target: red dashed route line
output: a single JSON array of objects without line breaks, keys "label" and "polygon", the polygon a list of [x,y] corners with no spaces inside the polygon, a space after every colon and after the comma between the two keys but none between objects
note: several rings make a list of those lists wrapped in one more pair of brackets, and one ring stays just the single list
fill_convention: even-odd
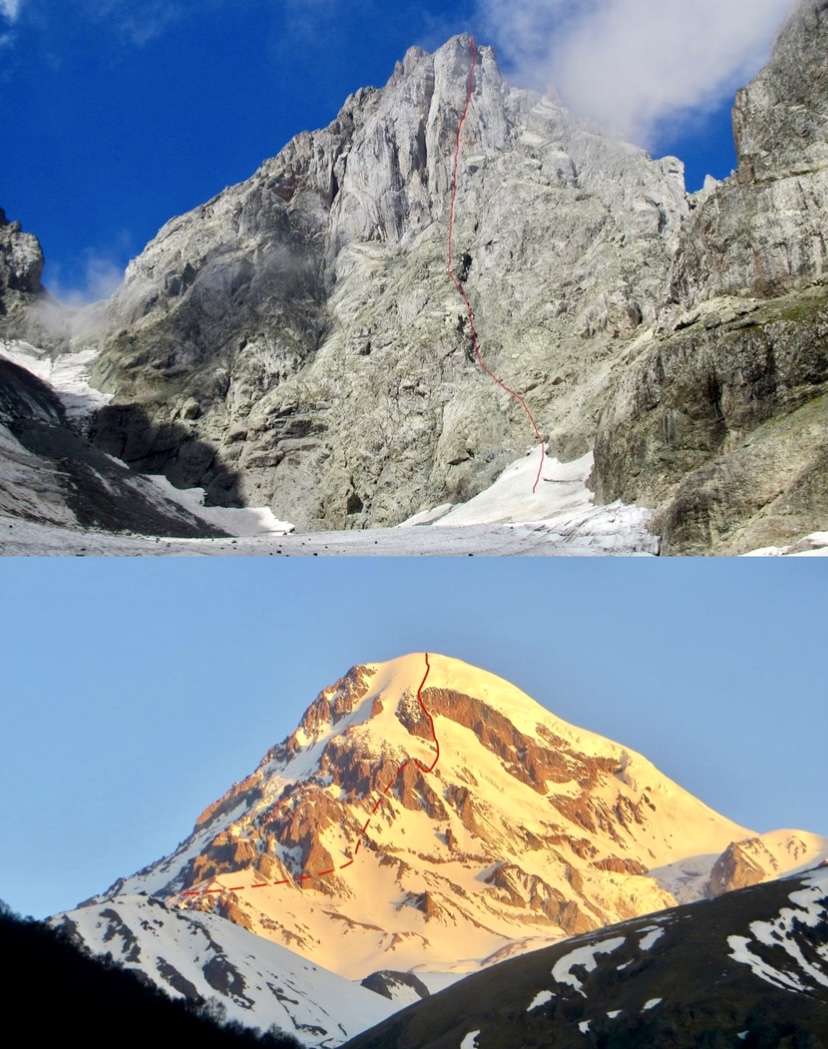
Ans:
[{"label": "red dashed route line", "polygon": [[545,445],[533,415],[522,396],[510,388],[489,369],[483,360],[474,319],[474,312],[463,285],[456,277],[453,270],[453,238],[456,198],[457,194],[457,172],[461,147],[461,133],[470,107],[473,90],[473,80],[477,59],[477,51],[473,35],[470,39],[472,58],[468,76],[466,102],[457,128],[456,143],[452,172],[452,188],[449,221],[448,244],[448,274],[454,286],[461,296],[465,304],[469,320],[475,355],[478,363],[494,382],[519,402],[531,424],[540,447],[540,460],[536,477],[532,490],[535,494],[542,473],[545,451]]},{"label": "red dashed route line", "polygon": [[435,756],[430,765],[426,765],[417,758],[410,758],[403,762],[392,779],[382,790],[374,804],[370,815],[365,821],[359,832],[352,858],[336,866],[317,872],[306,872],[294,878],[288,878],[273,882],[262,882],[249,885],[221,886],[190,890],[175,894],[173,898],[180,897],[198,897],[210,894],[246,891],[250,889],[272,888],[277,886],[295,884],[301,887],[305,882],[332,875],[351,866],[354,862],[373,818],[399,777],[410,764],[414,764],[425,774],[432,773],[440,757],[440,747],[432,716],[424,704],[421,693],[430,672],[429,653],[425,653],[426,670],[417,691],[418,704],[429,723],[435,748]]}]

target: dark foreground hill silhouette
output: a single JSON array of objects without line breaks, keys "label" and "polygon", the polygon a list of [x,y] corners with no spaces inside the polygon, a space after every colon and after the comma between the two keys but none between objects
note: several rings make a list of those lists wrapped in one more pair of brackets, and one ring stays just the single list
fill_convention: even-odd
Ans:
[{"label": "dark foreground hill silhouette", "polygon": [[39,1044],[62,1044],[74,1034],[84,1046],[146,1047],[161,1038],[167,1046],[199,1045],[200,1049],[243,1047],[263,1049],[299,1049],[302,1044],[290,1035],[273,1031],[261,1035],[236,1023],[222,1024],[210,1016],[211,1003],[174,1001],[139,976],[100,959],[87,956],[63,934],[36,921],[17,917],[0,901],[0,947],[6,962],[2,994],[4,1010],[26,1018],[20,1032],[20,1043],[31,1040],[36,1031]]}]

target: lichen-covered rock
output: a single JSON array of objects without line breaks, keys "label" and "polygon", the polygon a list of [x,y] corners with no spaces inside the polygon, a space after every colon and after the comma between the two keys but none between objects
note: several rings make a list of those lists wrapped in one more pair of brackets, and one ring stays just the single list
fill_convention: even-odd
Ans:
[{"label": "lichen-covered rock", "polygon": [[596,435],[594,485],[599,499],[636,501],[658,509],[654,527],[662,536],[662,553],[741,553],[764,546],[790,543],[805,534],[825,528],[828,510],[828,182],[828,5],[822,0],[802,0],[784,27],[768,67],[738,97],[734,116],[739,152],[739,172],[706,195],[682,229],[666,303],[654,332],[639,342],[616,378]]}]

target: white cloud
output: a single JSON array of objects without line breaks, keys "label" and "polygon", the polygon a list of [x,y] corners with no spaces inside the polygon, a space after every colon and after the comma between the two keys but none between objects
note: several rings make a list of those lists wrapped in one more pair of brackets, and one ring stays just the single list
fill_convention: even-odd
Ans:
[{"label": "white cloud", "polygon": [[184,12],[177,0],[83,0],[83,8],[89,16],[107,22],[132,43],[140,46],[160,35],[173,23],[179,19]]},{"label": "white cloud", "polygon": [[553,86],[571,108],[615,128],[637,142],[647,146],[669,122],[680,122],[716,107],[756,73],[767,59],[773,39],[791,7],[791,0],[478,0],[486,25],[506,65],[520,81],[544,91]]},{"label": "white cloud", "polygon": [[16,21],[19,13],[21,0],[0,0],[0,16],[10,22]]},{"label": "white cloud", "polygon": [[124,267],[109,255],[88,251],[84,257],[82,274],[79,280],[77,278],[66,284],[62,281],[59,267],[55,267],[47,282],[47,287],[52,296],[65,304],[78,307],[107,298],[120,286],[124,278]]},{"label": "white cloud", "polygon": [[20,4],[21,0],[0,0],[0,30],[6,31],[0,31],[0,49],[10,46],[14,43],[16,34],[11,28],[16,23],[20,8]]}]

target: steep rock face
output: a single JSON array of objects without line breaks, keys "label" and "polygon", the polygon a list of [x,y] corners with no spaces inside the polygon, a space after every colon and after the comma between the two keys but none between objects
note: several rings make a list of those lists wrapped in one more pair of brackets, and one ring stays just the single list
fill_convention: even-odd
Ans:
[{"label": "steep rock face", "polygon": [[670,279],[670,297],[652,337],[642,340],[628,368],[621,372],[598,426],[594,482],[599,498],[642,502],[660,509],[655,525],[665,553],[736,553],[788,541],[825,526],[828,503],[828,311],[826,230],[828,226],[828,78],[824,58],[828,44],[828,6],[820,0],[802,0],[781,32],[770,64],[737,98],[733,116],[740,168],[700,203],[683,228]]},{"label": "steep rock face", "polygon": [[[95,905],[143,890],[166,899],[170,906],[213,912],[352,978],[387,968],[465,972],[561,938],[666,907],[675,901],[666,872],[670,863],[707,864],[690,899],[702,897],[713,857],[752,834],[711,811],[638,756],[610,741],[565,724],[501,678],[433,653],[421,698],[434,723],[440,750],[416,695],[426,667],[422,652],[386,663],[356,667],[317,697],[292,735],[266,753],[257,770],[202,813],[193,832],[172,855],[117,883]],[[787,869],[825,851],[826,841],[786,833],[774,871]]]},{"label": "steep rock face", "polygon": [[0,207],[0,339],[23,339],[55,353],[66,348],[71,342],[74,311],[63,306],[51,298],[41,281],[44,265],[43,251],[36,236],[23,230],[19,221],[9,221],[4,210]]},{"label": "steep rock face", "polygon": [[714,864],[708,886],[708,894],[714,897],[725,892],[758,884],[765,880],[767,867],[779,869],[775,859],[759,837],[730,845]]},{"label": "steep rock face", "polygon": [[44,290],[40,282],[44,263],[42,251],[39,243],[34,236],[23,232],[19,222],[10,222],[0,207],[0,315],[4,320],[7,316],[21,311],[31,302],[32,298]]},{"label": "steep rock face", "polygon": [[[469,38],[458,36],[432,55],[412,48],[385,88],[357,91],[327,129],[299,136],[249,180],[165,227],[129,269],[125,285],[108,304],[109,328],[94,380],[115,398],[98,416],[97,439],[100,446],[142,470],[162,471],[178,485],[203,485],[216,502],[266,503],[300,527],[356,527],[397,522],[422,508],[470,497],[486,485],[533,440],[520,408],[474,364],[464,309],[445,272],[452,161],[471,59]],[[611,363],[643,323],[652,322],[665,282],[678,228],[687,211],[681,164],[673,159],[653,162],[643,152],[576,120],[553,99],[513,89],[501,78],[491,48],[480,48],[471,107],[462,134],[454,261],[474,305],[485,360],[510,385],[526,393],[544,434],[563,457],[581,454],[591,442]]]},{"label": "steep rock face", "polygon": [[806,286],[824,275],[828,266],[828,73],[825,58],[828,18],[826,0],[802,0],[779,36],[771,61],[749,86],[738,91],[732,117],[738,160],[737,173],[704,203],[689,220],[672,276],[674,297],[685,306],[727,295],[767,297]]}]

